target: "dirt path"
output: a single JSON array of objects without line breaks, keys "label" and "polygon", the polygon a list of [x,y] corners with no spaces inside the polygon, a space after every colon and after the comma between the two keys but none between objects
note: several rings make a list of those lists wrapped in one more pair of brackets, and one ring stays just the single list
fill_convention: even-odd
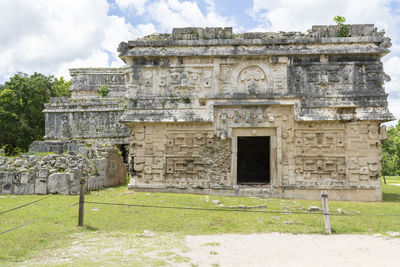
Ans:
[{"label": "dirt path", "polygon": [[357,235],[334,235],[330,236],[318,235],[299,235],[272,233],[262,234],[243,235],[231,234],[208,236],[186,236],[186,242],[191,251],[185,254],[191,261],[199,266],[295,266],[400,266],[400,239],[391,239],[382,237],[378,237]]},{"label": "dirt path", "polygon": [[237,234],[212,235],[208,236],[193,236],[159,235],[149,232],[139,235],[120,233],[110,233],[94,232],[72,236],[70,245],[62,248],[56,248],[45,251],[39,256],[18,265],[21,266],[43,265],[84,266],[222,266],[361,266],[400,266],[400,239],[357,235],[334,235],[330,236],[318,235],[298,235],[274,233],[241,235]]}]

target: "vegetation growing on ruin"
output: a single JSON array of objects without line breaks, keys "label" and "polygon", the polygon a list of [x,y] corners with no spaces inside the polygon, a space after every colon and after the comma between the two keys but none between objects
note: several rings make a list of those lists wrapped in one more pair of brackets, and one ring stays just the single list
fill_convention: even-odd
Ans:
[{"label": "vegetation growing on ruin", "polygon": [[[313,215],[293,214],[285,214],[286,211],[307,212],[308,206],[316,206],[321,207],[321,201],[292,200],[276,199],[265,199],[245,197],[225,197],[183,194],[141,193],[133,192],[124,187],[118,187],[89,193],[85,198],[86,201],[108,202],[160,206],[177,206],[219,209],[228,209],[217,207],[212,200],[218,200],[227,207],[243,205],[248,206],[266,205],[266,208],[248,209],[255,211],[281,211],[281,214],[253,212],[233,212],[165,209],[137,207],[113,206],[86,203],[85,208],[85,219],[83,228],[77,228],[78,206],[71,206],[78,202],[78,196],[55,195],[50,198],[21,209],[1,215],[0,232],[33,219],[49,215],[49,217],[13,231],[0,235],[0,262],[7,263],[25,260],[36,255],[43,255],[43,248],[62,248],[70,245],[75,241],[77,236],[86,236],[96,232],[96,236],[124,235],[136,237],[146,230],[153,232],[156,236],[173,234],[180,236],[188,234],[254,233],[269,232],[308,233],[324,233],[323,215],[317,214]],[[352,216],[331,216],[331,223],[334,233],[385,234],[389,231],[398,231],[398,216],[368,216],[368,214],[400,214],[400,186],[389,185],[383,185],[383,194],[384,202],[347,202],[329,201],[329,208],[332,213],[337,213],[339,208],[342,212]],[[20,196],[3,196],[0,205],[0,212],[43,197],[36,195],[24,195]],[[400,183],[398,176],[386,179],[388,183]]]},{"label": "vegetation growing on ruin", "polygon": [[147,35],[141,38],[136,39],[139,41],[162,41],[171,40],[171,34],[163,33],[156,33],[148,35]]},{"label": "vegetation growing on ruin", "polygon": [[339,27],[339,32],[338,37],[348,37],[349,33],[349,26],[344,24],[344,23],[346,20],[344,16],[338,16],[340,15],[334,17],[335,24],[336,23]]},{"label": "vegetation growing on ruin", "polygon": [[29,155],[34,155],[38,157],[42,157],[44,156],[57,154],[53,152],[32,152],[30,151],[24,154]]},{"label": "vegetation growing on ruin", "polygon": [[102,85],[99,90],[98,93],[100,96],[104,97],[108,96],[108,95],[110,91],[108,87],[109,86],[103,85]]},{"label": "vegetation growing on ruin", "polygon": [[164,98],[161,103],[163,109],[164,107],[165,109],[165,106],[167,102],[166,98],[165,100]]},{"label": "vegetation growing on ruin", "polygon": [[15,155],[27,151],[31,143],[36,140],[42,140],[45,133],[45,116],[43,112],[44,107],[44,103],[48,103],[51,97],[66,97],[70,96],[69,89],[72,83],[66,81],[62,78],[56,78],[53,76],[46,76],[40,73],[36,73],[29,75],[22,73],[17,73],[2,85],[0,85],[0,147],[4,148],[7,155]]},{"label": "vegetation growing on ruin", "polygon": [[237,33],[233,33],[232,35],[232,39],[243,39],[243,34],[241,33],[235,34]]},{"label": "vegetation growing on ruin", "polygon": [[191,101],[190,97],[184,96],[186,97],[182,97],[182,102],[185,104],[190,104],[191,102]]}]

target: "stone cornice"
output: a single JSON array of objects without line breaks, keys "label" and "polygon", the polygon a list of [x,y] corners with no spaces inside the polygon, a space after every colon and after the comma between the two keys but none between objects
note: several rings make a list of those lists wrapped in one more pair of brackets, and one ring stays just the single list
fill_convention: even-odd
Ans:
[{"label": "stone cornice", "polygon": [[335,45],[327,42],[316,45],[315,43],[271,44],[264,43],[248,45],[246,44],[235,45],[224,44],[211,46],[207,45],[185,46],[139,46],[128,49],[122,50],[119,55],[123,59],[129,57],[155,57],[194,56],[200,56],[204,57],[211,56],[227,56],[231,57],[240,56],[285,56],[308,55],[316,55],[325,54],[329,55],[340,54],[372,54],[385,55],[391,51],[387,48],[379,46],[377,42],[354,43],[344,42],[339,45]]},{"label": "stone cornice", "polygon": [[380,32],[371,24],[355,24],[353,25],[348,25],[349,31],[349,37],[338,37],[340,29],[337,25],[320,25],[314,26],[307,33],[293,32],[261,32],[232,34],[232,28],[174,28],[171,34],[155,34],[133,41],[121,42],[118,48],[119,56],[124,60],[128,57],[159,57],[182,56],[248,56],[271,55],[299,55],[322,54],[378,54],[383,55],[389,52],[388,48],[391,46],[390,38],[384,36],[384,32]]},{"label": "stone cornice", "polygon": [[359,36],[355,37],[332,37],[318,38],[300,37],[284,38],[262,39],[223,39],[201,40],[168,40],[144,41],[140,40],[136,41],[121,42],[119,52],[123,52],[127,49],[138,47],[159,47],[182,46],[219,46],[258,45],[286,45],[295,44],[299,45],[312,44],[345,44],[368,43],[382,43],[386,37],[380,36]]}]

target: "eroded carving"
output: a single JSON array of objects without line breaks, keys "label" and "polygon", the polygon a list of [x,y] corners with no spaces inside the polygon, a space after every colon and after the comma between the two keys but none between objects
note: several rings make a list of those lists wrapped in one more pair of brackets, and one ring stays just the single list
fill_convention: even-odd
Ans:
[{"label": "eroded carving", "polygon": [[258,89],[266,86],[267,82],[267,80],[264,72],[260,67],[256,66],[249,66],[242,70],[239,74],[238,81],[238,85],[242,88],[250,92],[254,92]]}]

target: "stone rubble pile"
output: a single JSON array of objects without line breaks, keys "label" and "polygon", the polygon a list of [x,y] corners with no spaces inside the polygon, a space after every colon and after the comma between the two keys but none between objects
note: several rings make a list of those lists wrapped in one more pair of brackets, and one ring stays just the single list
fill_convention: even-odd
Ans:
[{"label": "stone rubble pile", "polygon": [[[126,174],[126,167],[118,153],[113,149],[93,149],[87,148],[83,153],[67,152],[63,154],[38,153],[32,154],[30,153],[24,154],[19,157],[0,157],[0,194],[75,194],[79,192],[79,182],[82,177],[86,177],[88,190],[96,190],[101,188],[106,185],[116,185],[125,180]],[[117,165],[122,169],[118,174],[118,181],[108,181],[117,179],[106,170],[112,167],[111,165]],[[112,154],[117,154],[121,161],[110,162],[110,158],[115,158]]]}]

